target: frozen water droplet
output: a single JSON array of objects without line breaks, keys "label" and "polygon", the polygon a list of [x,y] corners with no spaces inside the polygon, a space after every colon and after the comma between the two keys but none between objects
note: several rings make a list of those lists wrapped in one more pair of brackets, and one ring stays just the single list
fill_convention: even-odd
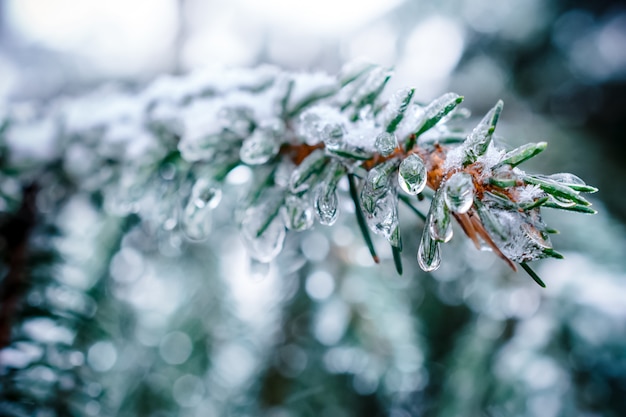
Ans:
[{"label": "frozen water droplet", "polygon": [[340,149],[344,142],[343,139],[344,133],[342,125],[335,123],[329,123],[324,126],[321,132],[321,137],[327,149]]},{"label": "frozen water droplet", "polygon": [[461,214],[466,212],[472,207],[474,196],[474,186],[472,177],[470,174],[463,172],[457,172],[450,177],[446,182],[444,186],[444,197],[447,207],[453,212]]},{"label": "frozen water droplet", "polygon": [[438,242],[432,239],[429,230],[429,225],[426,224],[422,234],[417,256],[418,264],[422,270],[428,272],[433,271],[439,268],[441,261],[440,251]]},{"label": "frozen water droplet", "polygon": [[198,208],[204,208],[213,209],[218,206],[222,196],[222,191],[209,181],[203,178],[201,178],[195,182],[191,193],[190,202]]},{"label": "frozen water droplet", "polygon": [[241,233],[243,241],[251,257],[260,262],[267,263],[274,259],[282,250],[286,233],[285,226],[281,217],[278,213],[278,209],[271,204],[267,204],[260,206],[251,208],[247,210],[241,225]]},{"label": "frozen water droplet", "polygon": [[419,194],[425,188],[427,180],[427,173],[425,165],[421,157],[416,154],[411,154],[405,158],[400,165],[398,175],[398,181],[401,188],[407,193],[413,195]]},{"label": "frozen water droplet", "polygon": [[431,207],[429,213],[429,230],[434,240],[445,243],[451,240],[453,233],[449,209],[445,203],[443,195],[443,191],[441,188],[435,195],[431,203]]},{"label": "frozen water droplet", "polygon": [[390,188],[380,197],[374,200],[374,205],[372,210],[364,213],[369,227],[374,233],[382,235],[395,246],[399,246],[398,235],[393,233],[398,230],[398,206],[397,195],[395,189]]},{"label": "frozen water droplet", "polygon": [[189,239],[199,241],[206,239],[210,233],[212,225],[212,219],[211,210],[215,208],[220,202],[222,193],[220,189],[216,187],[209,181],[201,177],[195,182],[189,199],[182,213],[181,226],[184,233]]},{"label": "frozen water droplet", "polygon": [[298,231],[306,230],[312,227],[314,222],[313,210],[309,203],[300,197],[293,195],[289,195],[286,199],[283,208],[283,214],[286,227],[291,230]]},{"label": "frozen water droplet", "polygon": [[338,209],[338,198],[336,188],[329,187],[325,184],[321,184],[316,187],[314,195],[314,205],[317,216],[321,224],[330,226],[334,224],[337,219],[339,210]]},{"label": "frozen water droplet", "polygon": [[390,155],[394,152],[398,145],[397,139],[394,133],[383,132],[376,136],[375,145],[376,149],[381,155],[386,156]]},{"label": "frozen water droplet", "polygon": [[269,130],[258,129],[253,132],[253,134],[244,141],[240,149],[240,157],[241,161],[249,165],[259,165],[267,162],[279,152],[279,144],[272,133]]},{"label": "frozen water droplet", "polygon": [[336,161],[332,161],[328,166],[323,179],[316,187],[314,192],[313,199],[316,214],[321,224],[330,226],[336,222],[339,212],[337,191],[336,191],[339,180],[343,177],[346,171],[342,164]]}]

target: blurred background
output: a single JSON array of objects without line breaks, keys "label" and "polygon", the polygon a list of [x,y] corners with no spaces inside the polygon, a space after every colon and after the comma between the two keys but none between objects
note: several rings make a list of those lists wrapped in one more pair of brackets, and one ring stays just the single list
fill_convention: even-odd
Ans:
[{"label": "blurred background", "polygon": [[[539,173],[573,172],[601,190],[591,198],[599,214],[590,216],[544,212],[549,225],[562,232],[554,238],[555,248],[567,255],[564,261],[549,260],[535,264],[548,287],[542,290],[523,274],[511,274],[493,254],[475,251],[460,232],[444,251],[442,269],[430,274],[420,272],[415,259],[421,225],[401,211],[404,230],[416,229],[415,239],[405,239],[405,275],[398,277],[382,242],[383,265],[374,267],[348,212],[337,225],[288,237],[286,252],[269,267],[248,261],[226,203],[216,214],[214,235],[204,244],[190,243],[164,231],[96,209],[85,195],[73,195],[54,214],[59,233],[41,232],[42,246],[55,257],[39,287],[28,293],[27,304],[39,312],[43,305],[80,309],[88,320],[76,321],[34,313],[20,327],[21,343],[0,351],[0,375],[17,387],[0,401],[1,415],[206,416],[558,416],[626,416],[626,191],[623,187],[626,121],[626,6],[613,1],[548,0],[344,1],[233,0],[228,2],[205,0],[0,0],[0,96],[6,102],[43,102],[86,93],[105,84],[136,90],[165,74],[185,74],[202,69],[272,64],[289,70],[337,72],[343,64],[356,58],[395,68],[389,91],[415,85],[417,98],[426,102],[449,90],[466,96],[465,105],[479,116],[502,97],[506,105],[497,132],[510,145],[547,140],[549,148],[526,168]],[[8,143],[14,152],[37,156],[53,151],[35,140],[31,143]],[[226,178],[231,186],[245,181],[246,171]],[[20,397],[38,406],[20,414]]]}]

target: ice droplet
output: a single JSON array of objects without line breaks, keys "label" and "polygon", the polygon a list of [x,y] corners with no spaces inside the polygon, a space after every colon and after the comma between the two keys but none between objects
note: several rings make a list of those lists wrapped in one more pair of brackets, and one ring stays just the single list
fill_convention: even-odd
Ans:
[{"label": "ice droplet", "polygon": [[339,212],[337,191],[336,191],[338,182],[344,175],[346,171],[344,167],[338,161],[333,161],[327,166],[327,170],[322,181],[316,187],[314,192],[313,199],[316,214],[321,224],[331,226],[337,219]]},{"label": "ice droplet", "polygon": [[286,199],[283,208],[283,214],[286,227],[290,230],[299,231],[307,230],[313,226],[314,220],[313,209],[307,201],[295,195],[289,195]]},{"label": "ice droplet", "polygon": [[375,141],[375,145],[376,149],[381,155],[385,156],[389,156],[394,152],[398,145],[397,139],[395,134],[387,132],[383,132],[378,134]]},{"label": "ice droplet", "polygon": [[444,186],[444,199],[447,206],[451,211],[460,214],[465,213],[472,207],[474,196],[474,186],[472,176],[465,172],[457,172],[450,177],[446,182]]},{"label": "ice droplet", "polygon": [[320,135],[324,143],[326,148],[331,149],[339,149],[343,144],[343,139],[344,133],[342,125],[335,123],[329,123],[323,127]]},{"label": "ice droplet", "polygon": [[374,233],[382,235],[389,241],[397,246],[399,245],[398,238],[399,235],[394,233],[398,227],[398,207],[397,194],[395,188],[389,188],[382,196],[375,200],[373,210],[365,213],[366,220],[369,227]]},{"label": "ice droplet", "polygon": [[336,221],[339,213],[338,206],[338,198],[336,188],[332,188],[324,184],[320,184],[316,189],[314,195],[314,205],[317,216],[321,224],[329,226],[333,225]]},{"label": "ice droplet", "polygon": [[282,217],[278,214],[278,210],[272,203],[250,208],[246,212],[241,225],[241,236],[250,256],[260,262],[266,263],[272,261],[282,250],[286,234],[285,226]]},{"label": "ice droplet", "polygon": [[249,165],[257,165],[266,163],[279,152],[279,143],[271,132],[263,129],[256,129],[251,136],[245,139],[240,149],[240,157],[241,161]]},{"label": "ice droplet", "polygon": [[401,188],[407,193],[413,195],[419,194],[425,188],[427,180],[427,173],[425,165],[421,157],[416,154],[411,154],[405,158],[400,165],[398,175],[398,181]]},{"label": "ice droplet", "polygon": [[439,242],[433,240],[430,234],[430,228],[429,224],[426,224],[423,231],[417,255],[418,264],[422,270],[428,272],[433,271],[439,268],[441,261]]},{"label": "ice droplet", "polygon": [[440,188],[435,195],[431,203],[431,206],[428,217],[429,228],[432,238],[437,241],[446,243],[451,240],[453,233],[449,209],[446,204],[443,195],[444,193],[442,188]]},{"label": "ice droplet", "polygon": [[190,199],[190,203],[191,203],[198,208],[204,208],[213,209],[217,207],[221,201],[222,193],[221,189],[218,188],[209,181],[203,178],[196,180],[193,186]]},{"label": "ice droplet", "polygon": [[209,181],[203,178],[199,178],[194,185],[189,200],[182,213],[181,226],[186,236],[191,240],[200,241],[205,239],[209,236],[212,225],[212,219],[211,210],[217,207],[221,199],[222,193],[220,189],[216,187]]}]

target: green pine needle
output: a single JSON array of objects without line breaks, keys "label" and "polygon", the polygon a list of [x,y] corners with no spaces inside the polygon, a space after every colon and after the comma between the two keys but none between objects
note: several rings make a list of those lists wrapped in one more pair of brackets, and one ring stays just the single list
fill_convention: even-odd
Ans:
[{"label": "green pine needle", "polygon": [[538,285],[544,288],[546,287],[546,285],[536,273],[527,263],[523,262],[519,264],[529,275]]}]

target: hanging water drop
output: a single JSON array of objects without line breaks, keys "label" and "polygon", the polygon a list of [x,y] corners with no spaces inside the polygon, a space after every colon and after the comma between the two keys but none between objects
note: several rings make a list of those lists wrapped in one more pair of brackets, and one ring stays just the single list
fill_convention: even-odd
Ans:
[{"label": "hanging water drop", "polygon": [[384,156],[388,156],[392,154],[396,149],[398,145],[397,139],[395,134],[387,132],[383,132],[378,134],[375,141],[375,145],[376,149],[380,154]]},{"label": "hanging water drop", "polygon": [[314,195],[314,205],[316,214],[321,224],[329,226],[333,225],[337,219],[339,210],[338,207],[338,198],[336,188],[331,188],[325,184],[321,184],[316,187]]},{"label": "hanging water drop", "polygon": [[450,212],[444,200],[442,188],[433,197],[429,214],[429,230],[432,237],[436,241],[445,243],[451,240],[453,233]]},{"label": "hanging water drop", "polygon": [[222,191],[208,180],[201,178],[194,183],[191,194],[190,201],[192,203],[198,208],[204,208],[213,209],[218,206],[222,196]]},{"label": "hanging water drop", "polygon": [[428,224],[426,224],[422,234],[417,256],[418,263],[421,269],[426,272],[430,272],[439,268],[441,261],[439,243],[431,238]]},{"label": "hanging water drop", "polygon": [[216,187],[208,180],[202,178],[197,180],[192,189],[190,197],[182,213],[181,226],[183,231],[188,238],[192,240],[199,241],[206,239],[210,233],[212,225],[212,219],[211,210],[215,208],[220,202],[222,193],[220,189]]},{"label": "hanging water drop", "polygon": [[315,188],[313,195],[313,201],[316,215],[321,224],[330,226],[336,222],[339,212],[338,196],[336,189],[339,181],[344,175],[346,171],[345,167],[337,161],[332,161],[327,167],[322,180]]},{"label": "hanging water drop", "polygon": [[250,256],[260,262],[266,263],[272,261],[282,250],[286,233],[285,226],[281,217],[278,213],[278,208],[273,204],[265,204],[260,206],[251,208],[247,210],[241,225],[241,236]]},{"label": "hanging water drop", "polygon": [[314,222],[313,208],[311,207],[309,203],[302,198],[294,195],[290,195],[286,198],[283,210],[283,214],[286,227],[291,230],[298,231],[303,231],[312,227]]},{"label": "hanging water drop", "polygon": [[400,165],[398,175],[398,181],[401,188],[407,193],[413,195],[419,194],[425,188],[427,180],[427,174],[426,167],[421,157],[416,154],[411,154],[405,158]]},{"label": "hanging water drop", "polygon": [[467,212],[472,207],[474,196],[474,186],[472,177],[470,174],[463,172],[457,172],[450,177],[446,182],[444,186],[444,199],[447,206],[452,212],[462,214]]}]

